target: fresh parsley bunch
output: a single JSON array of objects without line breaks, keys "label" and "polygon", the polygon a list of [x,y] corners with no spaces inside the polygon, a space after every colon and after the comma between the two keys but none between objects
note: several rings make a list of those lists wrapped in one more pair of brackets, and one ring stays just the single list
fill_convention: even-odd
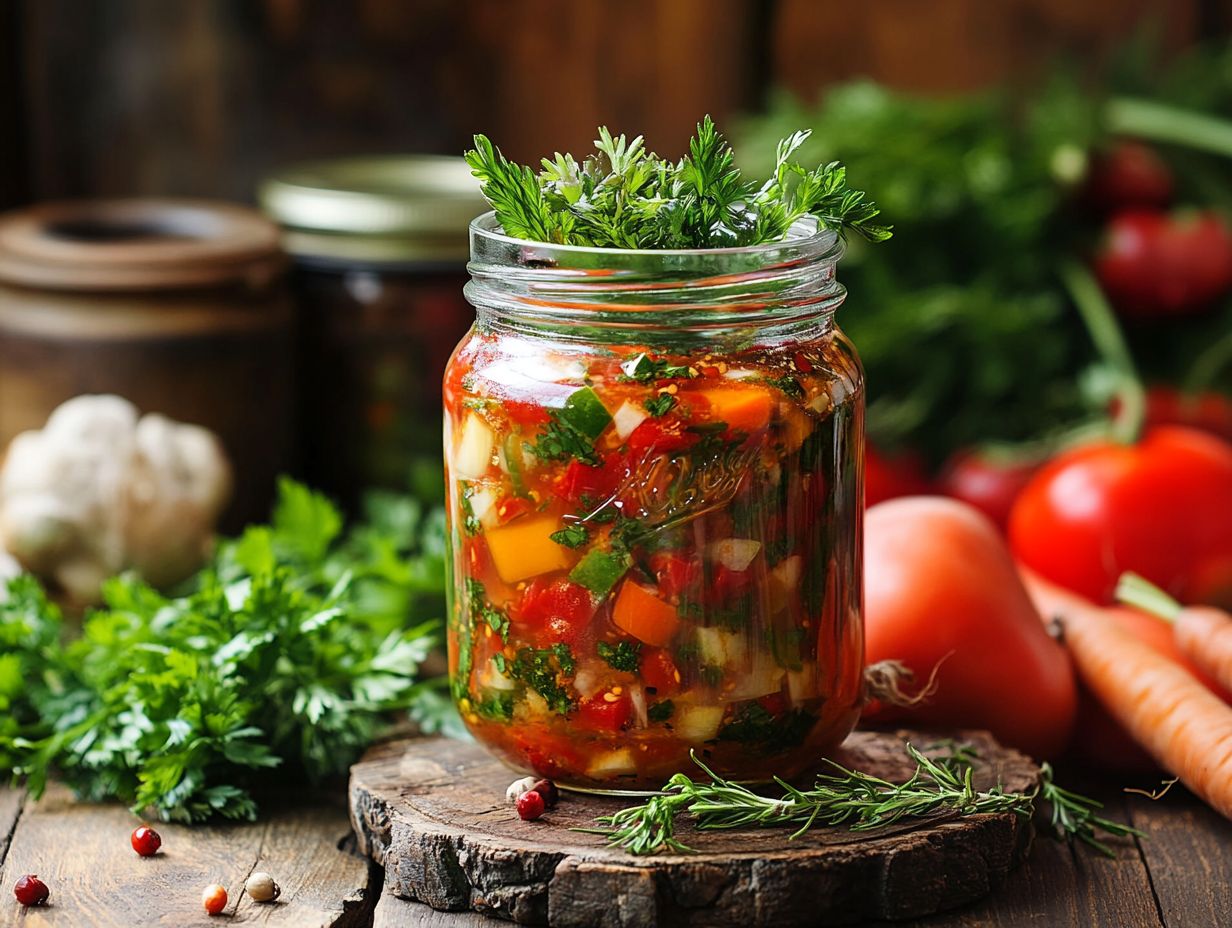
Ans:
[{"label": "fresh parsley bunch", "polygon": [[475,135],[475,148],[465,155],[506,234],[529,240],[581,246],[633,249],[664,249],[745,246],[782,240],[797,220],[813,215],[821,226],[845,234],[849,229],[873,242],[889,238],[891,228],[874,222],[880,210],[864,193],[847,187],[845,167],[834,161],[809,170],[792,157],[809,136],[809,132],[796,132],[779,142],[771,177],[762,183],[747,180],[735,162],[732,149],[707,115],[698,126],[687,155],[672,163],[645,149],[641,135],[629,141],[624,134],[614,138],[606,127],[598,129],[597,153],[579,162],[573,155],[556,153],[553,159],[542,159],[542,171],[508,161],[486,136]]},{"label": "fresh parsley bunch", "polygon": [[0,609],[0,709],[0,761],[38,793],[53,771],[85,799],[120,799],[139,810],[152,808],[165,820],[192,821],[209,817],[254,818],[256,811],[252,790],[265,779],[315,781],[341,774],[386,724],[391,711],[411,707],[428,685],[415,680],[419,667],[437,641],[444,578],[443,535],[439,513],[425,513],[414,499],[386,496],[373,501],[368,521],[344,534],[341,516],[326,499],[295,483],[284,480],[271,525],[251,527],[238,539],[224,544],[183,595],[165,596],[131,575],[112,578],[104,587],[104,605],[86,616],[79,640],[61,646],[61,616],[29,576],[11,581]]}]

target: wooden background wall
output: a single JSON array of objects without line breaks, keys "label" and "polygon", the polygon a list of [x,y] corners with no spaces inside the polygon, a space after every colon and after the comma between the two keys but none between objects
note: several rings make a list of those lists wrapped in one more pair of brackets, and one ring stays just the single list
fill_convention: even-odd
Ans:
[{"label": "wooden background wall", "polygon": [[702,112],[721,119],[757,106],[771,86],[784,85],[806,94],[833,80],[865,74],[905,87],[938,92],[1023,75],[1057,50],[1096,59],[1143,21],[1152,21],[1171,48],[1229,30],[1231,0],[773,0],[43,0],[0,0],[0,205],[65,195],[188,194],[250,199],[256,178],[278,164],[309,157],[385,151],[460,151],[474,131],[486,131],[509,153],[528,160],[555,148],[586,148],[598,123],[645,133],[652,147],[675,153]]}]

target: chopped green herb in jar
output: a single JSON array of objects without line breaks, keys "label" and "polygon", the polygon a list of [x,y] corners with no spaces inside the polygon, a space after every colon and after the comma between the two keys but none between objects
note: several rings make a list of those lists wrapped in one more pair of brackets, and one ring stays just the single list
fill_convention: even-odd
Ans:
[{"label": "chopped green herb in jar", "polygon": [[607,642],[601,641],[597,643],[597,654],[614,669],[634,673],[639,671],[641,644],[622,640],[613,646]]}]

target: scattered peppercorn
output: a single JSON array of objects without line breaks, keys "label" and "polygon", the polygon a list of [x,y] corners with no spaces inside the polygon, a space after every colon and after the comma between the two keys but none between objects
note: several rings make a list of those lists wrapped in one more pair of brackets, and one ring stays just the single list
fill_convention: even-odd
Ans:
[{"label": "scattered peppercorn", "polygon": [[24,906],[37,906],[45,904],[49,897],[49,890],[46,884],[33,874],[29,874],[22,877],[18,880],[14,888],[15,895],[19,903]]},{"label": "scattered peppercorn", "polygon": [[275,901],[281,894],[281,889],[268,873],[261,871],[256,871],[250,875],[245,885],[245,891],[254,901],[262,903]]},{"label": "scattered peppercorn", "polygon": [[545,801],[542,794],[534,790],[528,790],[519,797],[516,803],[516,810],[521,819],[528,821],[538,820],[545,810]]},{"label": "scattered peppercorn", "polygon": [[533,789],[538,781],[533,777],[527,776],[514,781],[508,786],[505,794],[507,802],[514,804],[527,791]]},{"label": "scattered peppercorn", "polygon": [[143,824],[133,831],[131,837],[131,844],[135,852],[142,857],[150,857],[155,855],[161,847],[161,837],[158,832]]},{"label": "scattered peppercorn", "polygon": [[219,884],[211,884],[204,889],[202,896],[202,903],[207,914],[212,916],[220,914],[226,907],[228,900],[228,896],[224,887]]},{"label": "scattered peppercorn", "polygon": [[559,792],[557,787],[553,781],[549,779],[540,779],[534,783],[531,789],[540,794],[543,798],[547,809],[552,809],[556,807],[559,799]]}]

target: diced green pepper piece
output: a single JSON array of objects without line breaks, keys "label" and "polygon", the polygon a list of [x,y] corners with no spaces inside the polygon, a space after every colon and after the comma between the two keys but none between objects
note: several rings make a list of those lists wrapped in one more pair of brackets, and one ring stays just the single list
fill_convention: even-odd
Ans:
[{"label": "diced green pepper piece", "polygon": [[601,598],[607,595],[628,569],[630,561],[626,554],[599,550],[590,550],[568,575],[570,580],[587,588],[596,596]]},{"label": "diced green pepper piece", "polygon": [[503,449],[510,479],[511,487],[515,496],[523,498],[529,498],[523,471],[522,442],[517,436],[510,434],[505,440]]},{"label": "diced green pepper piece", "polygon": [[612,421],[612,417],[592,387],[584,387],[571,394],[558,414],[559,418],[579,432],[592,440],[596,439]]}]

